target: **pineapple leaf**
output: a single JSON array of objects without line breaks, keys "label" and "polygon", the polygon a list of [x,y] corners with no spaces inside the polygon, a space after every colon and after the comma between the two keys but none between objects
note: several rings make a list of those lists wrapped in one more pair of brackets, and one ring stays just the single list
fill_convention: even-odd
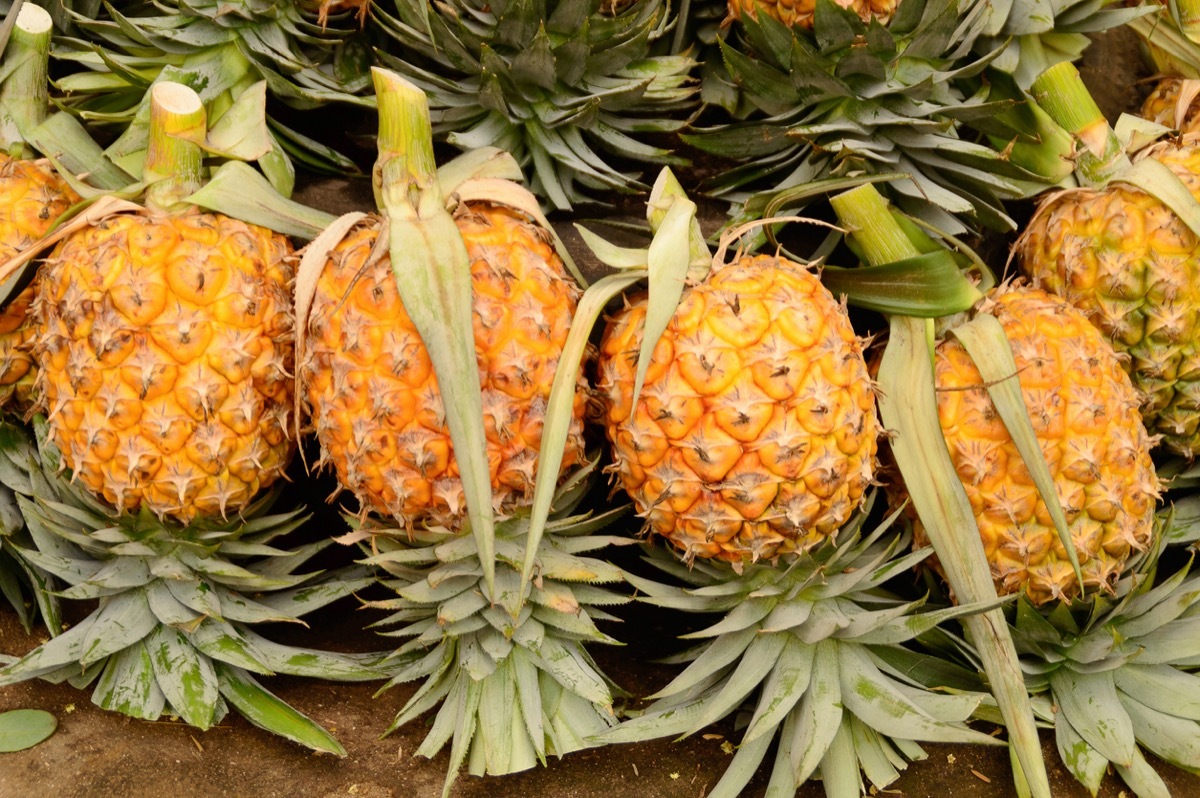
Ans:
[{"label": "pineapple leaf", "polygon": [[174,713],[190,725],[203,729],[209,728],[215,721],[217,704],[220,698],[217,675],[210,659],[199,654],[180,631],[160,625],[143,642],[143,648],[153,666],[158,686]]},{"label": "pineapple leaf", "polygon": [[839,669],[841,677],[841,698],[846,709],[859,717],[872,729],[887,736],[936,742],[953,742],[1003,746],[1003,742],[982,732],[974,731],[963,725],[949,724],[937,721],[914,704],[877,666],[866,648],[855,643],[842,643],[839,647]]},{"label": "pineapple leaf", "polygon": [[495,587],[494,522],[481,399],[471,315],[473,305],[470,262],[461,234],[443,203],[435,170],[428,107],[424,94],[414,85],[387,71],[373,68],[380,104],[380,152],[377,173],[377,192],[387,218],[391,264],[402,301],[427,348],[438,380],[465,496],[470,527],[484,571],[484,585],[490,597]]},{"label": "pineapple leaf", "polygon": [[236,708],[251,723],[273,733],[317,751],[330,753],[343,758],[346,754],[345,750],[331,734],[318,724],[293,708],[265,689],[247,672],[238,667],[218,661],[215,665],[218,676],[220,692],[223,698]]},{"label": "pineapple leaf", "polygon": [[[879,409],[886,428],[896,431],[892,444],[894,457],[958,599],[968,602],[993,601],[996,595],[983,547],[976,529],[973,513],[946,449],[937,416],[932,364],[926,332],[927,322],[893,315],[889,340],[877,378],[883,391]],[[966,617],[964,623],[976,645],[1006,721],[1016,755],[1034,796],[1049,798],[1051,793],[1031,708],[1013,642],[1001,610]]]},{"label": "pineapple leaf", "polygon": [[1075,730],[1104,757],[1117,765],[1131,766],[1136,750],[1136,742],[1132,722],[1121,702],[1111,672],[1094,674],[1082,674],[1064,668],[1054,671],[1049,677],[1054,699]]},{"label": "pineapple leaf", "polygon": [[708,798],[739,798],[765,758],[771,742],[771,736],[767,735],[753,740],[743,739],[730,762]]},{"label": "pineapple leaf", "polygon": [[525,539],[525,551],[522,563],[520,591],[522,596],[537,564],[546,522],[550,514],[554,498],[554,489],[560,469],[566,441],[570,431],[571,409],[576,385],[591,332],[608,302],[638,280],[641,274],[607,275],[587,289],[581,298],[561,353],[547,405],[541,443],[538,455],[539,468],[531,504],[528,532]]},{"label": "pineapple leaf", "polygon": [[96,612],[81,646],[78,661],[84,668],[99,662],[105,658],[142,640],[160,624],[149,607],[145,590],[134,590],[106,598]]},{"label": "pineapple leaf", "polygon": [[786,730],[793,709],[808,689],[812,672],[815,651],[815,647],[803,643],[793,635],[785,635],[786,642],[763,683],[758,703],[742,739],[743,744],[761,737],[769,740],[782,722]]},{"label": "pineapple leaf", "polygon": [[758,629],[751,628],[721,636],[703,647],[703,651],[677,676],[665,687],[646,698],[654,700],[663,699],[680,695],[692,690],[707,680],[723,674],[725,670],[747,655],[747,650],[759,635]]},{"label": "pineapple leaf", "polygon": [[843,707],[839,675],[841,642],[827,639],[818,643],[815,648],[809,686],[794,713],[796,718],[793,737],[789,742],[792,752],[792,766],[797,782],[803,783],[816,771],[842,723]]},{"label": "pineapple leaf", "polygon": [[1138,798],[1172,798],[1171,791],[1157,772],[1146,760],[1139,751],[1135,749],[1132,764],[1127,766],[1114,762],[1113,766],[1124,782],[1131,787]]},{"label": "pineapple leaf", "polygon": [[1122,694],[1122,704],[1129,715],[1137,741],[1146,748],[1164,760],[1193,773],[1200,770],[1200,725],[1194,720],[1186,719],[1150,708]]},{"label": "pineapple leaf", "polygon": [[[143,720],[158,720],[165,705],[165,695],[161,688],[148,652],[142,645],[133,645],[110,656],[105,663],[92,695],[93,703],[103,708]],[[205,728],[212,722],[207,718],[200,718]]]},{"label": "pineapple leaf", "polygon": [[1169,665],[1153,665],[1149,666],[1132,663],[1114,671],[1115,686],[1125,695],[1151,709],[1200,722],[1200,676],[1182,671]]}]

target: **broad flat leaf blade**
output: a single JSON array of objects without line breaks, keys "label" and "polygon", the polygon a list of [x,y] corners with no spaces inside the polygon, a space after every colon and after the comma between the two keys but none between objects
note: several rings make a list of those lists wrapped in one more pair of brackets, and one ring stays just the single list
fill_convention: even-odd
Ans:
[{"label": "broad flat leaf blade", "polygon": [[690,236],[696,213],[696,205],[684,197],[675,197],[664,215],[658,231],[650,244],[648,258],[649,301],[645,317],[631,406],[635,407],[657,343],[673,318],[683,292],[690,262]]},{"label": "broad flat leaf blade", "polygon": [[93,702],[100,707],[132,717],[147,720],[155,720],[159,718],[165,705],[165,697],[157,680],[154,667],[146,650],[142,645],[133,645],[109,656],[92,695]]},{"label": "broad flat leaf blade", "polygon": [[1054,523],[1059,539],[1067,553],[1082,594],[1085,589],[1077,553],[1050,469],[1041,450],[1020,386],[1017,367],[1009,341],[999,320],[989,314],[981,314],[972,320],[954,328],[951,333],[963,344],[979,371],[994,405],[1002,420],[1037,488],[1038,492]]},{"label": "broad flat leaf blade", "polygon": [[174,711],[188,724],[203,729],[209,728],[215,720],[219,693],[217,676],[210,660],[198,652],[178,630],[160,625],[142,644],[153,666],[161,690]]},{"label": "broad flat leaf blade", "polygon": [[450,214],[440,207],[421,219],[405,219],[389,213],[390,257],[401,300],[428,351],[437,380],[464,491],[471,530],[484,571],[484,581],[490,594],[494,588],[494,522],[491,485],[472,317],[473,297],[469,257],[461,235]]},{"label": "broad flat leaf blade", "polygon": [[1091,674],[1078,673],[1063,667],[1051,673],[1049,678],[1055,701],[1079,734],[1104,757],[1116,764],[1128,767],[1132,765],[1136,746],[1136,740],[1131,719],[1120,701],[1111,672]]},{"label": "broad flat leaf blade", "polygon": [[589,287],[580,300],[559,361],[546,409],[538,458],[539,467],[533,496],[521,576],[521,592],[523,596],[526,584],[532,575],[547,520],[550,513],[571,421],[576,384],[591,331],[607,303],[637,281],[642,275],[635,273],[608,275]]},{"label": "broad flat leaf blade", "polygon": [[[932,360],[925,321],[894,315],[890,320],[890,338],[877,376],[881,389],[879,407],[885,427],[893,431],[892,450],[906,486],[958,600],[969,604],[997,600],[989,567],[971,507],[947,451],[937,414]],[[998,609],[965,618],[963,622],[973,640],[1000,705],[1023,774],[1034,798],[1052,798],[1033,714],[1017,654],[1004,614]]]},{"label": "broad flat leaf blade", "polygon": [[150,609],[144,589],[109,597],[97,611],[82,647],[79,662],[85,667],[102,659],[143,639],[160,624]]},{"label": "broad flat leaf blade", "polygon": [[1054,718],[1056,738],[1056,743],[1061,761],[1072,773],[1079,782],[1085,786],[1093,796],[1097,793],[1108,767],[1108,760],[1100,754],[1080,736],[1063,713],[1057,713]]},{"label": "broad flat leaf blade", "polygon": [[251,723],[270,732],[317,751],[335,754],[340,757],[346,756],[346,751],[328,731],[265,689],[247,671],[225,663],[215,662],[221,695]]}]

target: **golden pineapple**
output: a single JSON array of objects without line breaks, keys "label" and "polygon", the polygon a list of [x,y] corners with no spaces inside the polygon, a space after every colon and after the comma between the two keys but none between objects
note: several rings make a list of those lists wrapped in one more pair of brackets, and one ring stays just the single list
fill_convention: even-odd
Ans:
[{"label": "golden pineapple", "polygon": [[[0,154],[0,262],[6,261],[41,238],[61,215],[79,198],[46,160],[20,160]],[[36,370],[30,349],[35,330],[27,313],[34,294],[32,283],[10,300],[0,312],[0,407],[10,407],[19,414],[32,407]]]},{"label": "golden pineapple", "polygon": [[[5,75],[0,87],[0,263],[5,262],[41,239],[62,215],[79,197],[55,171],[48,160],[35,159],[37,154],[23,140],[22,131],[34,129],[45,117],[49,107],[47,65],[53,22],[47,11],[32,3],[22,5],[18,13],[9,43],[5,49]],[[28,286],[0,309],[0,407],[23,413],[31,407],[36,373],[29,347],[34,331],[28,319],[28,309],[33,296],[32,286]]]},{"label": "golden pineapple", "polygon": [[[1111,589],[1131,554],[1145,550],[1151,539],[1158,484],[1149,453],[1149,439],[1138,412],[1138,397],[1111,346],[1082,313],[1058,297],[1030,288],[1006,288],[995,292],[976,310],[998,318],[1012,347],[1022,394],[1039,444],[1051,472],[1078,556],[1086,590]],[[937,343],[935,367],[939,421],[956,470],[970,500],[999,594],[1023,592],[1037,605],[1058,599],[1069,601],[1079,595],[1077,579],[1050,516],[967,350],[951,335]],[[919,523],[915,526],[918,546],[926,543]]]},{"label": "golden pineapple", "polygon": [[753,255],[715,268],[704,282],[687,288],[665,333],[657,342],[636,407],[630,406],[646,308],[645,299],[635,300],[609,323],[602,342],[598,386],[605,400],[607,433],[613,447],[616,473],[652,532],[667,538],[688,557],[716,557],[738,563],[808,550],[832,535],[859,505],[873,479],[878,432],[873,385],[844,309],[811,273],[788,259]]},{"label": "golden pineapple", "polygon": [[[728,0],[728,13],[727,22],[747,16],[756,19],[760,11],[788,26],[812,29],[815,12],[816,0],[775,0],[768,2],[761,0]],[[899,0],[835,0],[843,7],[853,9],[865,22],[875,18],[882,24],[886,24],[894,14]]]},{"label": "golden pineapple", "polygon": [[[1151,433],[1161,435],[1166,448],[1190,458],[1200,450],[1200,240],[1166,205],[1142,190],[1116,182],[1101,189],[1076,189],[1053,194],[1044,200],[1015,249],[1023,271],[1037,286],[1062,296],[1085,313],[1121,353],[1128,356],[1127,366],[1135,387],[1144,395],[1143,417]],[[1167,143],[1154,146],[1147,154],[1169,167],[1196,198],[1200,199],[1200,148]]]},{"label": "golden pineapple", "polygon": [[[332,250],[315,291],[301,370],[324,462],[333,463],[340,485],[354,493],[364,510],[374,510],[408,525],[426,524],[458,529],[465,518],[465,498],[437,383],[425,346],[401,303],[389,256],[374,257],[381,219],[371,215]],[[516,210],[482,201],[458,206],[454,219],[467,247],[474,293],[474,327],[494,510],[503,516],[528,503],[533,489],[547,399],[580,293],[568,276],[547,232]],[[576,391],[573,418],[562,466],[563,471],[582,462],[585,391]]]},{"label": "golden pineapple", "polygon": [[260,489],[280,478],[294,448],[289,434],[292,405],[293,329],[290,248],[284,236],[224,216],[196,211],[180,214],[120,214],[71,234],[60,243],[44,265],[34,309],[38,330],[34,351],[40,367],[37,389],[53,438],[74,478],[117,508],[144,508],[181,522],[238,512]]}]

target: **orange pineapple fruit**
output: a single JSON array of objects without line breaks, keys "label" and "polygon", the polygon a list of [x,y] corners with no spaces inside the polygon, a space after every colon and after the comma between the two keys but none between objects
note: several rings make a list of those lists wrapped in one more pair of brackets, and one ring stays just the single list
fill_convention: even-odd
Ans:
[{"label": "orange pineapple fruit", "polygon": [[[79,199],[75,193],[45,160],[24,160],[0,155],[0,260],[7,260],[40,239],[69,207]],[[10,407],[19,414],[33,406],[33,389],[36,378],[36,369],[30,349],[35,331],[28,312],[35,290],[31,283],[0,310],[0,407]]]},{"label": "orange pineapple fruit", "polygon": [[686,288],[672,319],[656,345],[636,407],[631,402],[646,310],[645,297],[633,300],[609,322],[602,341],[597,386],[604,400],[606,430],[613,449],[615,472],[651,531],[670,541],[688,557],[714,557],[738,563],[809,550],[834,533],[860,504],[873,480],[878,430],[873,384],[844,308],[805,268],[781,257],[746,256],[714,268],[704,281]]},{"label": "orange pineapple fruit", "polygon": [[[1151,444],[1139,412],[1139,397],[1111,345],[1080,311],[1058,297],[1030,287],[1009,287],[993,292],[974,312],[994,315],[1001,323],[1012,349],[1022,394],[1040,447],[1047,461],[1079,560],[1087,592],[1111,589],[1131,555],[1145,550],[1151,541],[1158,484],[1149,452]],[[935,372],[939,421],[956,470],[970,500],[999,595],[1024,592],[1035,605],[1079,597],[1079,585],[1049,513],[966,348],[950,335],[937,344]],[[915,525],[915,544],[928,544],[919,521]]]},{"label": "orange pineapple fruit", "polygon": [[144,508],[187,524],[199,516],[224,516],[244,506],[259,490],[281,477],[294,449],[290,434],[293,355],[290,246],[284,236],[228,217],[194,211],[181,214],[116,215],[64,238],[45,263],[34,308],[38,331],[34,351],[40,367],[37,386],[53,439],[75,479],[119,509]]},{"label": "orange pineapple fruit", "polygon": [[[364,510],[373,510],[406,524],[460,528],[465,517],[465,499],[438,386],[426,348],[402,304],[388,254],[375,252],[382,218],[374,214],[361,223],[331,251],[314,293],[301,372],[323,462],[334,466],[340,485],[354,494]],[[522,212],[501,204],[474,201],[457,206],[453,217],[468,249],[474,295],[474,329],[494,510],[503,517],[528,504],[534,485],[546,403],[580,293],[555,251],[549,233]],[[562,472],[582,462],[586,385],[579,381]]]}]

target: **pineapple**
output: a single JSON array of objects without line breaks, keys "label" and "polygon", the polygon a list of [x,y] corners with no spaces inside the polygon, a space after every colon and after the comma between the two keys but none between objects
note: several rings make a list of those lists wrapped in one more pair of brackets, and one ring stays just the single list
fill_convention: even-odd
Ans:
[{"label": "pineapple", "polygon": [[[375,215],[359,223],[331,252],[315,290],[301,372],[323,459],[335,467],[339,484],[353,493],[363,508],[414,525],[435,525],[458,530],[464,522],[466,504],[437,381],[420,335],[401,302],[388,254],[377,252],[382,220]],[[453,215],[470,257],[475,345],[479,369],[493,510],[502,517],[529,503],[534,483],[546,403],[580,292],[555,251],[550,234],[525,213],[503,204],[478,201],[459,203]],[[561,469],[573,468],[583,461],[583,416],[587,397],[581,380],[574,402],[570,435]]]},{"label": "pineapple", "polygon": [[[19,64],[0,86],[0,139],[4,152],[0,156],[0,262],[6,261],[44,236],[60,217],[79,197],[46,160],[36,160],[22,132],[29,133],[45,118],[49,107],[47,65],[52,24],[50,16],[40,7],[30,3],[22,6],[6,52],[6,63]],[[35,291],[29,284],[14,297],[10,295],[0,311],[0,405],[22,414],[32,407],[36,370],[29,349],[35,332],[27,314]]]},{"label": "pineapple", "polygon": [[657,55],[654,50],[674,24],[664,0],[563,2],[559,0],[531,3],[502,0],[455,0],[430,6],[423,0],[399,0],[395,17],[374,6],[373,20],[394,42],[395,50],[381,53],[382,64],[419,86],[429,97],[435,134],[464,151],[492,145],[508,151],[532,171],[531,187],[556,209],[565,210],[582,201],[605,201],[595,192],[644,189],[637,173],[625,171],[630,161],[679,163],[668,149],[655,145],[647,134],[673,132],[682,128],[694,105],[696,92],[689,74],[696,63],[685,55]]},{"label": "pineapple", "polygon": [[376,625],[398,626],[387,635],[408,638],[382,663],[393,683],[422,682],[388,728],[394,730],[436,710],[436,718],[415,754],[433,757],[449,742],[451,755],[442,796],[448,796],[461,767],[476,775],[513,773],[587,746],[591,736],[615,724],[612,690],[583,647],[587,642],[614,643],[595,623],[612,618],[603,608],[629,599],[602,585],[623,580],[621,569],[588,554],[618,541],[594,534],[626,508],[593,517],[569,515],[586,494],[596,464],[583,453],[582,422],[587,393],[580,376],[590,322],[573,321],[579,292],[566,274],[558,243],[531,193],[509,181],[521,175],[513,156],[492,149],[470,152],[436,170],[428,102],[417,85],[378,67],[373,70],[380,110],[379,153],[373,175],[380,214],[347,214],[305,249],[297,281],[301,377],[325,460],[335,465],[340,485],[359,497],[360,513],[349,519],[372,564],[382,567],[395,596],[367,604],[392,613]]},{"label": "pineapple", "polygon": [[277,540],[306,520],[301,510],[267,515],[279,492],[262,490],[279,480],[293,452],[293,319],[290,246],[282,235],[215,213],[202,212],[185,200],[203,184],[204,109],[196,93],[181,84],[160,82],[151,89],[151,129],[144,169],[146,208],[105,196],[55,234],[62,239],[46,261],[34,306],[39,400],[48,417],[35,417],[36,445],[22,431],[6,428],[0,442],[9,467],[3,469],[4,487],[15,494],[32,543],[21,555],[69,585],[58,594],[68,600],[99,600],[95,610],[63,633],[0,670],[0,685],[38,677],[95,686],[92,698],[100,706],[150,721],[169,713],[202,730],[212,727],[233,707],[256,725],[317,750],[345,754],[330,733],[268,692],[253,675],[280,673],[350,680],[378,678],[367,659],[278,645],[250,628],[256,623],[290,621],[372,582],[359,565],[328,574],[296,572],[325,542],[288,551]]},{"label": "pineapple", "polygon": [[152,210],[146,215],[119,214],[75,233],[59,244],[45,263],[35,306],[40,405],[47,413],[52,437],[77,481],[114,506],[131,511],[144,507],[160,517],[186,524],[199,517],[229,517],[282,475],[296,446],[291,434],[292,388],[292,327],[290,246],[284,236],[222,215],[194,212],[175,214]]},{"label": "pineapple", "polygon": [[1192,222],[1186,212],[1176,213],[1181,197],[1200,200],[1200,148],[1166,141],[1145,150],[1131,166],[1070,64],[1048,71],[1038,84],[1047,95],[1046,108],[1052,115],[1064,109],[1055,99],[1058,86],[1070,94],[1070,119],[1080,120],[1080,125],[1063,125],[1087,136],[1083,141],[1105,143],[1104,159],[1098,158],[1100,144],[1084,147],[1077,171],[1085,185],[1079,189],[1050,194],[1043,201],[1013,250],[1022,270],[1035,284],[1066,299],[1085,313],[1126,359],[1135,388],[1144,395],[1143,416],[1147,427],[1170,451],[1191,459],[1200,449],[1200,374],[1192,365],[1200,354],[1200,330],[1196,318],[1197,298],[1200,294],[1200,234],[1190,227],[1200,216],[1200,209],[1193,201]]},{"label": "pineapple", "polygon": [[[956,470],[969,497],[999,595],[1023,592],[1034,605],[1073,600],[1084,592],[1111,591],[1128,561],[1149,547],[1159,484],[1149,455],[1150,441],[1140,418],[1138,397],[1111,346],[1083,314],[1058,297],[1034,289],[1012,286],[993,292],[974,312],[997,317],[1010,343],[1023,396],[1043,455],[1049,464],[1083,574],[1082,590],[1053,523],[967,349],[951,335],[938,342],[935,367],[939,421]],[[919,522],[915,525],[918,546],[926,540]]]},{"label": "pineapple", "polygon": [[605,424],[620,481],[653,532],[672,542],[687,557],[717,557],[738,563],[806,551],[833,535],[864,499],[874,473],[878,427],[873,386],[867,374],[860,341],[853,332],[843,306],[804,267],[779,256],[744,256],[714,267],[703,282],[687,287],[672,320],[656,343],[640,394],[634,405],[635,380],[647,312],[647,298],[636,299],[610,321],[602,341],[597,385],[605,403]]},{"label": "pineapple", "polygon": [[[647,560],[685,585],[668,587],[633,575],[627,577],[649,603],[689,612],[721,615],[714,625],[690,633],[691,648],[677,659],[689,665],[640,715],[599,736],[601,742],[633,742],[691,734],[730,715],[748,718],[735,756],[710,795],[717,798],[741,796],[755,771],[774,752],[767,795],[792,795],[808,778],[819,777],[829,798],[862,796],[864,774],[874,791],[886,789],[909,759],[925,756],[918,740],[998,745],[964,724],[981,701],[982,693],[960,693],[942,707],[936,692],[916,689],[901,675],[915,662],[903,643],[950,617],[978,613],[984,606],[946,608],[909,616],[925,600],[909,603],[890,593],[885,583],[931,553],[909,551],[911,536],[890,517],[869,529],[876,440],[875,390],[843,307],[804,267],[777,256],[737,255],[726,264],[707,255],[699,230],[686,224],[694,208],[665,172],[649,202],[657,232],[646,257],[650,299],[637,298],[610,321],[601,349],[600,384],[617,473],[652,530],[673,544],[674,552],[653,548]],[[670,302],[687,266],[690,279],[676,305]],[[659,252],[692,252],[660,261]],[[656,222],[653,209],[665,207],[666,215]],[[953,265],[951,279],[966,283]]]}]

